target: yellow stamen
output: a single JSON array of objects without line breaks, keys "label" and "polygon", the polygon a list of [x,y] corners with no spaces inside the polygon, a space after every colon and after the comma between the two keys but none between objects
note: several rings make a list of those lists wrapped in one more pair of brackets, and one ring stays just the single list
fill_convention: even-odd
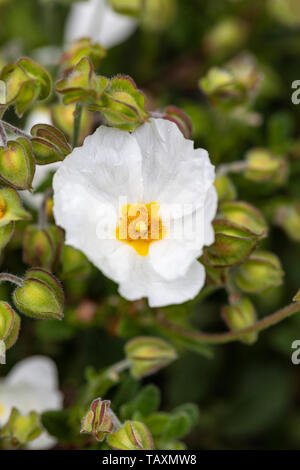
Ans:
[{"label": "yellow stamen", "polygon": [[159,211],[160,207],[158,203],[152,202],[147,204],[126,205],[122,207],[121,212],[120,223],[116,230],[116,238],[132,246],[139,255],[144,257],[148,255],[150,244],[166,237],[166,231],[159,216]]}]

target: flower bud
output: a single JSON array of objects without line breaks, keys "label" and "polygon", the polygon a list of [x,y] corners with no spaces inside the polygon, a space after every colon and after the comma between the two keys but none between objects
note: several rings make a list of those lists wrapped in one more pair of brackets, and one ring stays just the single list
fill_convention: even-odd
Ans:
[{"label": "flower bud", "polygon": [[124,425],[117,431],[108,436],[107,442],[113,449],[118,450],[153,450],[153,442],[152,437],[149,431],[146,426],[142,423],[137,421],[126,421]]},{"label": "flower bud", "polygon": [[207,51],[214,56],[222,56],[235,50],[244,42],[247,34],[247,26],[245,23],[234,17],[227,17],[216,24],[213,28],[209,30],[208,34],[204,38],[204,46]]},{"label": "flower bud", "polygon": [[64,53],[60,59],[60,63],[64,65],[67,68],[71,67],[71,68],[75,67],[78,62],[84,57],[87,57],[91,62],[94,68],[98,68],[102,60],[106,55],[106,51],[101,45],[97,43],[93,44],[91,38],[81,38],[76,41],[69,49],[68,51]]},{"label": "flower bud", "polygon": [[276,255],[267,251],[257,250],[241,265],[237,267],[233,274],[236,285],[242,290],[249,293],[253,293],[260,292],[272,287],[276,287],[282,284],[284,273],[281,267],[280,261]]},{"label": "flower bud", "polygon": [[108,400],[101,400],[101,398],[96,398],[92,403],[90,409],[87,414],[83,419],[81,423],[81,433],[93,434],[95,438],[99,441],[103,441],[107,434],[111,434],[114,429],[114,424],[112,418],[112,413],[110,407],[111,402]]},{"label": "flower bud", "polygon": [[51,78],[47,71],[31,59],[25,57],[20,59],[15,63],[6,65],[2,70],[0,74],[0,79],[6,84],[6,103],[9,105],[14,104],[18,116],[21,117],[26,110],[32,105],[35,100],[43,100],[47,98],[51,92],[52,84]]},{"label": "flower bud", "polygon": [[16,288],[13,294],[13,300],[16,307],[23,313],[28,316],[39,319],[47,318],[48,319],[62,319],[63,315],[64,297],[63,291],[60,283],[52,274],[40,268],[32,268],[27,271],[25,278],[21,286]]},{"label": "flower bud", "polygon": [[169,106],[164,110],[162,118],[170,121],[175,123],[181,131],[185,138],[189,139],[192,137],[193,129],[192,123],[190,119],[186,113],[180,109],[175,106]]},{"label": "flower bud", "polygon": [[260,182],[269,181],[274,184],[279,185],[283,184],[286,180],[288,173],[288,166],[285,158],[280,156],[275,156],[270,152],[266,149],[256,148],[249,151],[246,155],[247,167],[245,173],[245,177],[251,181]]},{"label": "flower bud", "polygon": [[217,191],[218,196],[218,200],[219,202],[223,202],[230,201],[236,199],[237,195],[236,189],[235,187],[229,178],[225,175],[221,175],[216,177],[214,184]]},{"label": "flower bud", "polygon": [[65,135],[58,129],[51,125],[45,124],[38,124],[33,126],[31,130],[31,134],[33,137],[31,140],[35,158],[37,164],[41,164],[40,165],[52,163],[57,161],[61,161],[71,152],[71,148],[67,141]]},{"label": "flower bud", "polygon": [[205,248],[203,255],[206,264],[216,267],[227,267],[239,264],[248,257],[255,247],[259,238],[249,230],[241,227],[227,220],[220,219],[213,222],[213,226],[215,231],[215,242],[209,247]]},{"label": "flower bud", "polygon": [[0,179],[9,185],[17,189],[31,189],[32,182],[35,171],[35,163],[32,151],[31,144],[24,138],[18,138],[17,140],[8,142],[6,147],[0,147]]},{"label": "flower bud", "polygon": [[151,337],[137,337],[126,343],[125,350],[126,356],[131,365],[130,369],[131,373],[134,377],[139,378],[150,375],[168,365],[177,358],[177,353],[173,347],[165,341],[159,338]]},{"label": "flower bud", "polygon": [[40,419],[38,413],[32,411],[27,415],[23,415],[15,408],[13,408],[10,415],[9,419],[7,423],[3,428],[1,433],[2,437],[10,439],[14,445],[23,445],[37,438],[41,434],[42,430],[40,423]]},{"label": "flower bud", "polygon": [[80,251],[68,245],[64,245],[62,252],[62,279],[68,279],[76,277],[77,278],[83,278],[89,275],[91,270],[91,266],[85,255]]},{"label": "flower bud", "polygon": [[279,206],[275,214],[275,220],[276,224],[280,226],[291,239],[297,242],[300,242],[300,204],[296,203],[289,204],[284,204]]},{"label": "flower bud", "polygon": [[[255,323],[256,319],[256,312],[254,306],[248,298],[242,298],[230,305],[223,307],[222,312],[222,316],[229,329],[233,331],[237,331],[251,326]],[[251,344],[256,341],[258,336],[256,332],[252,332],[244,335],[242,341],[246,343]]]},{"label": "flower bud", "polygon": [[63,95],[63,103],[68,104],[77,102],[84,103],[93,103],[101,99],[102,95],[109,85],[109,80],[102,76],[97,76],[94,72],[92,64],[88,58],[84,57],[79,62],[67,75],[66,77],[56,83],[56,91]]},{"label": "flower bud", "polygon": [[207,75],[200,80],[199,85],[202,90],[208,95],[210,99],[213,104],[217,105],[222,103],[231,105],[233,101],[241,102],[241,95],[234,82],[233,74],[226,70],[218,67],[213,67],[208,71]]},{"label": "flower bud", "polygon": [[[71,138],[73,134],[73,129],[74,115],[76,104],[71,104],[66,106],[61,104],[56,104],[51,107],[51,115],[53,124],[64,132],[64,134]],[[86,136],[90,135],[92,128],[92,116],[85,107],[82,110],[81,123],[80,130],[79,143],[82,143]]]},{"label": "flower bud", "polygon": [[23,259],[26,264],[33,266],[39,266],[51,270],[57,265],[60,259],[64,240],[64,233],[62,229],[54,225],[50,225],[43,229],[35,225],[30,225],[26,227],[23,239]]},{"label": "flower bud", "polygon": [[226,202],[221,205],[220,210],[221,216],[225,219],[230,221],[242,228],[249,230],[252,234],[258,237],[265,237],[267,234],[268,228],[265,220],[263,216],[260,211],[248,203],[240,201],[234,201],[232,202]]},{"label": "flower bud", "polygon": [[104,94],[98,105],[90,107],[92,110],[101,111],[103,117],[108,125],[129,131],[133,131],[137,127],[148,119],[149,115],[145,108],[145,98],[142,92],[138,90],[134,82],[130,77],[118,75],[111,80],[109,87]]},{"label": "flower bud", "polygon": [[[22,206],[21,200],[19,194],[13,188],[3,187],[0,190],[0,226],[3,230],[2,235],[4,238],[4,244],[9,241],[11,235],[13,230],[13,225],[12,227],[11,222],[21,220],[27,220],[31,218],[31,216]],[[3,229],[8,225],[10,227],[5,230]],[[0,243],[1,248],[3,248],[2,244]]]},{"label": "flower bud", "polygon": [[12,308],[8,303],[4,301],[0,301],[0,340],[4,341],[7,350],[14,345],[18,337],[19,332],[20,328],[20,317],[16,314]]}]

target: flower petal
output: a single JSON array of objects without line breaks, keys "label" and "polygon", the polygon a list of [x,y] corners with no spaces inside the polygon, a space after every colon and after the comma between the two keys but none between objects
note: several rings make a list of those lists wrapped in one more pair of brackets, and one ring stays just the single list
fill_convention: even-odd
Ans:
[{"label": "flower petal", "polygon": [[16,385],[25,384],[39,388],[46,388],[50,390],[55,390],[58,386],[58,379],[56,365],[50,358],[42,356],[32,356],[17,363],[6,377],[5,382],[11,386]]}]

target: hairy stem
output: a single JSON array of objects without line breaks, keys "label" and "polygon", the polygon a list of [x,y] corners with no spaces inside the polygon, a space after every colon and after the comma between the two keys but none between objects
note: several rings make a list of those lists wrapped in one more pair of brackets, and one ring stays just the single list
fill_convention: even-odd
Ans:
[{"label": "hairy stem", "polygon": [[229,173],[239,173],[243,171],[247,168],[247,162],[245,161],[237,161],[235,162],[229,163],[220,165],[217,170],[217,176],[221,176],[225,175]]},{"label": "hairy stem", "polygon": [[118,375],[119,374],[130,367],[131,364],[129,360],[127,359],[125,359],[117,363],[109,368],[109,373],[116,374]]},{"label": "hairy stem", "polygon": [[17,286],[21,286],[23,283],[23,279],[18,277],[18,276],[8,273],[0,273],[0,282],[8,281],[9,282],[16,284]]},{"label": "hairy stem", "polygon": [[78,141],[80,132],[80,128],[82,113],[82,106],[80,103],[76,103],[76,108],[74,112],[73,132],[73,148],[74,148],[78,145]]},{"label": "hairy stem", "polygon": [[169,321],[161,311],[158,312],[157,317],[158,323],[167,330],[186,338],[201,343],[220,344],[235,341],[241,339],[246,334],[254,332],[259,332],[266,329],[299,311],[300,311],[300,302],[295,302],[256,322],[252,326],[236,331],[231,331],[223,333],[208,333],[197,331],[188,330],[175,323]]},{"label": "hairy stem", "polygon": [[2,143],[4,147],[7,147],[7,138],[5,130],[3,125],[0,120],[0,136]]},{"label": "hairy stem", "polygon": [[32,137],[24,131],[10,124],[5,121],[1,120],[3,121],[0,121],[0,125],[1,125],[5,128],[12,133],[16,134],[17,135],[27,138],[27,139],[31,139]]}]

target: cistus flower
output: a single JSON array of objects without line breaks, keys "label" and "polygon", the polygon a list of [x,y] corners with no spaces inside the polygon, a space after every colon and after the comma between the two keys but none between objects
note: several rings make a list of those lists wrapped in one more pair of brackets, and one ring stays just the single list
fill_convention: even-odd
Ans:
[{"label": "cistus flower", "polygon": [[122,15],[115,12],[111,7],[106,0],[89,0],[76,3],[72,6],[70,14],[67,20],[65,32],[65,39],[67,43],[85,37],[89,37],[95,41],[100,43],[104,48],[109,48],[120,43],[129,37],[136,28],[138,22],[126,15]]},{"label": "cistus flower", "polygon": [[[6,377],[0,379],[0,427],[4,426],[8,420],[13,408],[17,408],[20,413],[27,414],[33,411],[41,413],[47,410],[57,410],[62,408],[62,395],[58,388],[57,370],[54,362],[49,358],[42,356],[32,356],[16,364]],[[45,430],[38,438],[29,443],[27,447],[33,449],[45,449],[53,447],[55,440]]]},{"label": "cistus flower", "polygon": [[131,301],[146,297],[152,307],[181,303],[195,297],[205,283],[205,269],[197,260],[202,253],[203,246],[212,244],[214,240],[214,231],[211,224],[216,212],[217,198],[214,182],[214,168],[205,149],[195,149],[192,141],[184,138],[175,123],[161,119],[153,119],[138,127],[133,133],[103,126],[85,140],[83,146],[75,149],[62,163],[54,178],[54,214],[57,224],[66,230],[66,243],[80,250],[107,276],[119,284],[119,294]]}]

